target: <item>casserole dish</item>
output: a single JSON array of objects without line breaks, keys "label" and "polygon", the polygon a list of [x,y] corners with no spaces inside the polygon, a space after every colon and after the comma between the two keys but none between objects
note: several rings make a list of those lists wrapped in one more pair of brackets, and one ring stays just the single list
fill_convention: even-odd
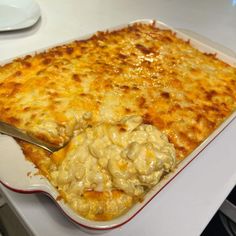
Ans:
[{"label": "casserole dish", "polygon": [[[104,222],[87,220],[75,213],[60,199],[58,199],[58,193],[52,185],[42,176],[36,175],[37,171],[31,163],[25,161],[24,155],[21,152],[20,148],[16,145],[12,139],[1,136],[1,141],[4,157],[1,158],[0,173],[1,182],[6,186],[16,191],[23,192],[43,192],[51,196],[59,205],[63,210],[73,221],[86,228],[97,230],[111,229],[120,226],[131,219],[154,197],[182,170],[196,157],[199,152],[200,152],[235,118],[235,114],[233,113],[203,142],[189,155],[182,161],[178,165],[174,171],[164,177],[160,183],[159,183],[146,194],[143,201],[135,204],[128,212],[115,219]],[[162,29],[169,29],[176,34],[176,36],[186,41],[190,40],[190,44],[200,50],[206,53],[216,54],[218,58],[235,67],[235,60],[232,58],[210,47],[179,32],[174,30],[162,23],[156,21],[155,26]],[[139,23],[147,24],[154,23],[148,20],[146,21],[139,21]],[[117,30],[126,26],[124,25],[109,30]]]}]

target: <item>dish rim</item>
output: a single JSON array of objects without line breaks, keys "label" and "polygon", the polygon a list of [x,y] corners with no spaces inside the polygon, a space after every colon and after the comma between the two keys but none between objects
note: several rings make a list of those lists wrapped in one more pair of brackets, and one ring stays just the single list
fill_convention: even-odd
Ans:
[{"label": "dish rim", "polygon": [[[70,220],[83,228],[94,231],[109,230],[119,227],[125,224],[135,217],[153,198],[157,196],[160,191],[164,188],[178,175],[221,133],[236,117],[236,111],[235,111],[221,123],[198,147],[194,149],[192,153],[179,163],[178,167],[172,172],[166,176],[146,194],[143,202],[135,204],[134,206],[121,216],[112,220],[106,221],[94,221],[86,219],[82,217],[71,209],[67,204],[63,203],[63,200],[58,201],[56,198],[57,192],[47,179],[43,176],[39,177],[45,180],[37,186],[30,186],[26,189],[20,189],[13,186],[6,181],[2,181],[0,173],[0,183],[9,189],[16,192],[23,193],[43,193],[49,196]],[[196,48],[204,48],[200,52],[205,50],[209,53],[216,53],[217,57],[227,63],[235,67],[236,67],[236,59],[219,50],[196,39],[171,27],[160,21],[145,19],[133,21],[127,24],[123,24],[100,31],[108,31],[110,32],[124,28],[135,23],[149,24],[153,24],[158,28],[171,30],[177,37],[190,42],[191,45]],[[12,61],[13,59],[23,57],[27,55],[33,55],[47,50],[54,47],[67,44],[76,40],[82,40],[90,38],[94,33],[79,37],[78,37],[41,49],[35,50],[1,62],[0,64],[4,64]],[[34,166],[31,162],[32,166]]]}]

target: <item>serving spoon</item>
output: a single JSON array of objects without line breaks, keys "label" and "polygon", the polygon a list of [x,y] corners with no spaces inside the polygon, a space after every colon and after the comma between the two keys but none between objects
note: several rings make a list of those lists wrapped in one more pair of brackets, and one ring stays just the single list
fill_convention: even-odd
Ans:
[{"label": "serving spoon", "polygon": [[45,142],[27,134],[27,133],[22,130],[15,127],[7,123],[0,121],[0,133],[20,139],[38,146],[52,153],[62,148],[64,146],[55,146]]}]

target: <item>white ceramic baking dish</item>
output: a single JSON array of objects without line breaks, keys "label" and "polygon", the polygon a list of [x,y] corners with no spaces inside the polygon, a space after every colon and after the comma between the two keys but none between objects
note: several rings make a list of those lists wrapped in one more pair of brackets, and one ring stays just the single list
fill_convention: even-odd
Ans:
[{"label": "white ceramic baking dish", "polygon": [[[0,182],[5,186],[14,191],[22,193],[33,193],[42,192],[50,196],[55,202],[70,219],[84,229],[91,230],[95,232],[112,229],[122,225],[134,218],[154,197],[158,197],[158,193],[165,187],[166,188],[169,182],[183,170],[185,169],[190,162],[194,160],[205,147],[210,144],[212,140],[218,136],[236,116],[235,112],[223,123],[198,147],[183,161],[179,164],[177,168],[146,194],[145,199],[141,202],[135,205],[125,214],[113,220],[102,222],[87,220],[77,214],[67,205],[63,201],[57,199],[58,195],[57,191],[44,176],[34,175],[38,171],[33,164],[26,160],[20,148],[13,138],[4,135],[0,135],[0,148],[1,152],[0,165]],[[191,45],[203,52],[216,54],[217,58],[222,60],[231,65],[236,67],[236,59],[223,52],[216,49],[179,31],[174,29],[159,21],[155,21],[156,27],[163,29],[169,29],[176,33],[176,36],[186,41],[190,41]],[[110,28],[109,31],[120,29],[136,22],[148,24],[152,24],[154,20],[140,20],[131,22],[132,23]],[[75,40],[85,39],[90,37],[93,35],[88,35],[82,38],[77,38]],[[45,48],[36,51],[41,52],[46,50],[49,48]],[[68,42],[64,42],[63,44],[69,43],[75,39],[73,39]],[[28,55],[36,53],[36,52],[29,52]]]}]

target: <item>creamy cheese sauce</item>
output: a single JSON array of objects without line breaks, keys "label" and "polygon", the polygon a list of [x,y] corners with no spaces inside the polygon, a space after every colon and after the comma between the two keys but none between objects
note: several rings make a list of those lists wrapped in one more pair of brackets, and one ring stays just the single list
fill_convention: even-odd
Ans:
[{"label": "creamy cheese sauce", "polygon": [[95,126],[87,128],[83,131],[75,135],[67,146],[59,151],[53,154],[52,158],[58,162],[58,168],[51,173],[52,182],[66,193],[74,206],[79,207],[80,204],[76,204],[78,197],[82,195],[85,191],[92,191],[104,192],[116,189],[120,190],[131,196],[140,196],[144,195],[146,191],[158,183],[163,175],[172,170],[175,166],[175,150],[173,145],[169,143],[167,137],[155,127],[151,125],[143,124],[141,116],[129,116],[114,124],[108,123],[102,123]]}]

